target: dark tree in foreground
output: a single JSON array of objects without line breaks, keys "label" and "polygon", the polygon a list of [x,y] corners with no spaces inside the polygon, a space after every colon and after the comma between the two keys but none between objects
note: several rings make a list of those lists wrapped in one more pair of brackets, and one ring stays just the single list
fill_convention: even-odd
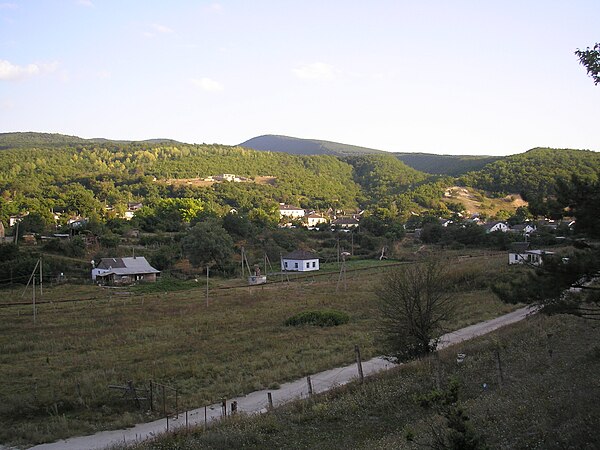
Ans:
[{"label": "dark tree in foreground", "polygon": [[584,50],[577,49],[574,54],[579,57],[580,62],[586,69],[589,76],[594,80],[594,84],[598,85],[600,82],[600,43],[596,43],[591,50],[589,47]]},{"label": "dark tree in foreground", "polygon": [[391,272],[384,277],[381,287],[377,293],[382,318],[380,324],[380,336],[383,349],[387,356],[403,361],[422,356],[435,350],[437,346],[437,342],[443,331],[443,325],[452,315],[454,311],[454,303],[451,296],[448,292],[448,284],[446,275],[441,264],[435,261],[431,261],[424,264],[416,264]]}]

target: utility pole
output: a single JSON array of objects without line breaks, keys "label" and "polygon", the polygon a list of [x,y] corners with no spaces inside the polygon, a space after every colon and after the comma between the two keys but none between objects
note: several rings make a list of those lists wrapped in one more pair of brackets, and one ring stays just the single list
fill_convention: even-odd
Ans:
[{"label": "utility pole", "polygon": [[210,306],[209,305],[209,267],[207,264],[206,269],[206,307]]},{"label": "utility pole", "polygon": [[41,257],[40,256],[39,263],[40,261],[39,270],[40,268],[39,272],[40,290],[40,298],[43,297],[43,262]]},{"label": "utility pole", "polygon": [[33,279],[32,301],[33,309],[33,321],[35,327],[36,321],[36,313],[35,294],[35,276]]}]

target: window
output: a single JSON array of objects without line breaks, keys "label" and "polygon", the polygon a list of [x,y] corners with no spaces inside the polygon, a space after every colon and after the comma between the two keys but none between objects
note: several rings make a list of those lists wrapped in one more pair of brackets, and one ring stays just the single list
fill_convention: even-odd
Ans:
[{"label": "window", "polygon": [[312,267],[315,268],[316,266],[316,262],[312,262]]},{"label": "window", "polygon": [[287,268],[288,267],[288,263],[286,260],[284,263],[284,267]]},{"label": "window", "polygon": [[307,262],[306,264],[306,268],[310,268],[310,262]]},{"label": "window", "polygon": [[298,268],[298,264],[296,261],[295,266],[296,270]]}]

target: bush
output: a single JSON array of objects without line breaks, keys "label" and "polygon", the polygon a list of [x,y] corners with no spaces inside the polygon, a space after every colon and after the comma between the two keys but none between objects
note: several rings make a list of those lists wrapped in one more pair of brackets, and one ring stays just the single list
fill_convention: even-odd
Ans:
[{"label": "bush", "polygon": [[289,318],[285,322],[285,326],[292,326],[311,325],[324,327],[328,327],[340,325],[348,323],[350,318],[349,315],[343,312],[335,310],[324,310],[320,311],[306,311],[295,315]]}]

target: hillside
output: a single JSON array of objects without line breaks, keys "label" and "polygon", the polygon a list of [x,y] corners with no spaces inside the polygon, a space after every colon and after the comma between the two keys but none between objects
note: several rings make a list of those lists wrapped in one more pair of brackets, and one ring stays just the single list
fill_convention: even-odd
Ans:
[{"label": "hillside", "polygon": [[503,193],[517,192],[523,194],[527,197],[541,197],[554,194],[556,185],[558,180],[569,180],[573,174],[592,180],[597,180],[600,169],[600,153],[587,150],[536,148],[524,153],[510,156],[494,162],[486,166],[481,170],[464,175],[461,180],[464,184],[489,191]]},{"label": "hillside", "polygon": [[393,153],[396,157],[407,165],[419,171],[434,174],[453,176],[458,176],[468,172],[480,170],[488,164],[502,159],[504,157],[463,155],[444,155],[421,153]]},{"label": "hillside", "polygon": [[386,153],[385,151],[327,141],[311,139],[305,139],[276,135],[265,135],[256,137],[239,144],[242,147],[254,149],[254,150],[280,152],[299,155],[316,155],[325,154],[341,156],[348,155]]},{"label": "hillside", "polygon": [[[57,147],[71,145],[99,144],[104,143],[124,144],[136,142],[136,141],[118,140],[112,140],[101,138],[84,139],[79,137],[54,133],[22,132],[11,132],[7,133],[0,133],[0,149],[38,147]],[[170,139],[162,139],[151,139],[143,141],[138,141],[142,143],[151,143],[155,144],[162,143],[179,143]]]},{"label": "hillside", "polygon": [[392,154],[406,165],[418,171],[438,175],[458,176],[467,172],[481,169],[487,164],[501,159],[501,157],[485,156],[453,155],[443,155],[420,153],[392,153],[379,150],[328,141],[311,139],[303,139],[285,136],[273,135],[266,135],[257,137],[244,142],[240,146],[261,151],[281,152],[300,155],[315,155],[326,154],[338,156],[350,156],[370,154]]}]

